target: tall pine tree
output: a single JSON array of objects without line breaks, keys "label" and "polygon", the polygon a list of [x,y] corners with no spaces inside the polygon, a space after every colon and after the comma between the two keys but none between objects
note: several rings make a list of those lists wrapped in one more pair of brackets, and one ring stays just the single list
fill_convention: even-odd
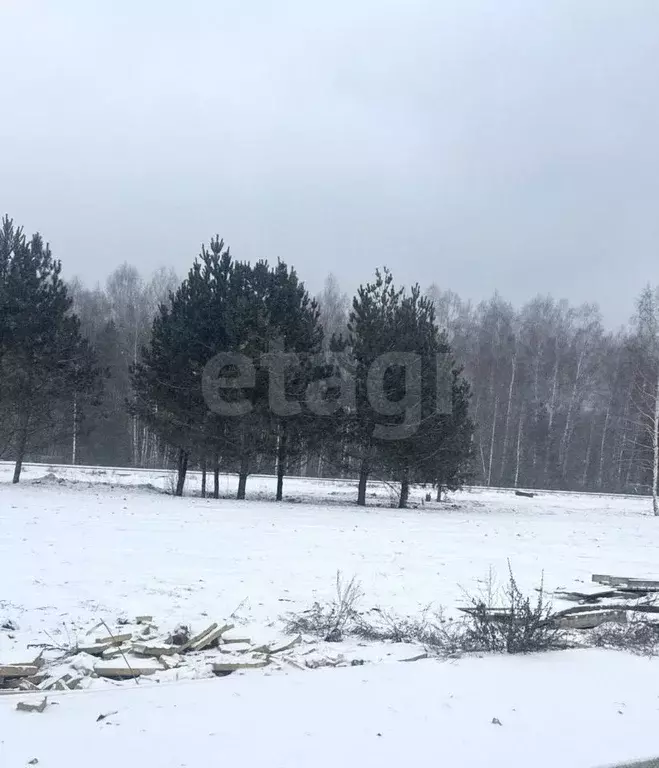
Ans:
[{"label": "tall pine tree", "polygon": [[53,258],[50,249],[37,233],[28,241],[21,228],[15,227],[12,220],[5,216],[0,229],[0,379],[2,383],[0,406],[5,442],[15,459],[14,484],[19,482],[24,461],[29,452],[36,456],[50,443],[71,439],[74,457],[77,432],[87,407],[97,399],[100,385],[93,350],[81,336],[79,319],[71,310],[71,299],[60,276],[61,263]]}]

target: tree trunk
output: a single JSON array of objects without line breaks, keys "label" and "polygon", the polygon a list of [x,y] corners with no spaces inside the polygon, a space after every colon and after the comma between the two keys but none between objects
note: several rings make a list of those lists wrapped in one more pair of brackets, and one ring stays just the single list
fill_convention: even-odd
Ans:
[{"label": "tree trunk", "polygon": [[16,484],[19,483],[28,441],[29,417],[29,413],[25,412],[21,417],[19,431],[15,466],[12,483]]},{"label": "tree trunk", "polygon": [[177,467],[177,481],[175,495],[181,497],[183,494],[184,487],[187,473],[189,457],[189,453],[181,448],[179,452]]},{"label": "tree trunk", "polygon": [[140,458],[140,466],[147,466],[150,435],[149,429],[146,425],[142,431],[142,438]]},{"label": "tree trunk", "polygon": [[206,498],[207,480],[207,462],[205,458],[202,463],[202,477],[201,494],[202,498]]},{"label": "tree trunk", "polygon": [[249,463],[249,459],[246,455],[241,458],[237,496],[237,500],[244,500],[246,496],[246,484],[248,475]]},{"label": "tree trunk", "polygon": [[398,507],[402,509],[406,508],[409,496],[409,473],[406,468],[403,472],[401,479],[401,487]]},{"label": "tree trunk", "polygon": [[73,403],[73,420],[72,427],[73,431],[72,440],[72,451],[71,464],[75,466],[77,459],[77,442],[78,420],[78,407],[77,396],[78,395],[74,394]]},{"label": "tree trunk", "polygon": [[366,497],[367,483],[370,471],[370,459],[366,457],[362,459],[359,475],[358,491],[357,506],[366,506]]},{"label": "tree trunk", "polygon": [[600,447],[599,468],[597,482],[597,487],[601,490],[603,482],[604,463],[605,447],[607,432],[610,416],[611,403],[610,402],[605,415],[605,417]]},{"label": "tree trunk", "polygon": [[592,443],[594,424],[594,420],[591,420],[591,424],[589,432],[587,447],[584,463],[584,470],[582,476],[582,488],[586,487],[588,480],[588,471],[590,463],[591,457],[592,447]]},{"label": "tree trunk", "polygon": [[[132,416],[132,438],[133,460],[133,466],[137,466],[139,460],[138,445],[138,420],[136,415]],[[138,358],[137,323],[136,319],[133,329],[133,366],[136,366]],[[185,463],[185,470],[187,473],[187,457]],[[176,495],[182,495],[182,490],[183,486],[181,486],[181,494]],[[185,476],[183,482],[185,481]]]},{"label": "tree trunk", "polygon": [[276,501],[281,501],[283,497],[283,482],[286,470],[288,437],[286,429],[283,425],[279,437],[277,449],[277,476],[276,497]]},{"label": "tree trunk", "polygon": [[508,441],[511,410],[515,379],[516,375],[517,355],[517,349],[515,345],[515,351],[513,355],[511,366],[512,366],[511,375],[508,393],[504,430],[500,475],[500,485],[504,482],[506,464]]},{"label": "tree trunk", "polygon": [[494,403],[492,426],[490,445],[487,479],[486,485],[489,487],[491,484],[492,468],[494,451],[495,441],[496,423],[498,407],[498,397],[495,396]]},{"label": "tree trunk", "polygon": [[580,382],[580,377],[584,354],[583,350],[579,356],[574,381],[568,406],[564,431],[561,441],[559,451],[559,462],[561,470],[561,474],[565,477],[567,469],[569,450],[572,433],[574,411],[576,406],[578,389]]},{"label": "tree trunk", "polygon": [[658,370],[655,390],[654,407],[654,416],[652,424],[653,436],[653,471],[652,490],[653,512],[655,516],[659,516],[658,484],[659,482],[659,372]]},{"label": "tree trunk", "polygon": [[437,486],[436,502],[441,502],[442,500],[442,486],[441,482],[438,481]]},{"label": "tree trunk", "polygon": [[523,406],[520,410],[520,414],[517,434],[516,457],[516,463],[514,483],[514,488],[518,487],[520,468],[520,464],[521,446],[523,425],[524,411]]},{"label": "tree trunk", "polygon": [[558,343],[556,340],[555,345],[555,362],[553,376],[552,389],[550,403],[548,409],[549,416],[548,421],[545,458],[544,475],[545,481],[548,475],[552,440],[552,431],[556,406],[556,401],[558,385],[559,362]]},{"label": "tree trunk", "polygon": [[479,441],[478,439],[479,446],[479,450],[481,459],[483,484],[485,484],[487,479],[487,473],[485,457],[482,438],[479,434]]},{"label": "tree trunk", "polygon": [[137,466],[139,461],[138,450],[138,434],[137,417],[133,415],[132,420],[132,434],[131,438],[132,442],[132,450],[133,466]]},{"label": "tree trunk", "polygon": [[219,499],[219,483],[220,465],[219,456],[217,453],[215,457],[213,472],[214,478],[214,482],[213,499]]}]

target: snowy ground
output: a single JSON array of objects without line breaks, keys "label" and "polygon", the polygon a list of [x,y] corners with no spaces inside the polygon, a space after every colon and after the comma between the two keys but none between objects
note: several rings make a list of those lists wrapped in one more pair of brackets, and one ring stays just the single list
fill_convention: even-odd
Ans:
[{"label": "snowy ground", "polygon": [[[9,618],[19,626],[15,633],[0,632],[0,664],[30,659],[27,643],[72,640],[102,619],[114,626],[118,618],[149,614],[164,628],[183,622],[197,629],[235,613],[241,630],[266,637],[279,632],[281,614],[306,608],[316,599],[332,598],[336,571],[359,578],[365,593],[363,608],[378,606],[409,614],[431,605],[453,611],[464,599],[462,590],[476,591],[492,569],[504,580],[509,559],[523,589],[536,587],[543,572],[547,588],[577,588],[596,572],[658,578],[659,527],[645,499],[567,494],[540,494],[531,500],[507,492],[475,491],[457,494],[447,503],[403,511],[380,506],[362,510],[349,505],[356,493],[352,483],[302,480],[286,481],[289,501],[276,505],[265,500],[275,492],[272,478],[250,478],[247,502],[171,498],[160,491],[170,483],[166,473],[28,467],[20,487],[10,486],[10,467],[0,464],[0,622]],[[415,764],[466,766],[567,766],[595,768],[628,758],[659,756],[659,662],[620,653],[586,650],[513,658],[489,657],[401,664],[395,647],[363,649],[364,667],[291,672],[254,670],[224,678],[188,682],[110,686],[52,696],[55,705],[41,715],[15,712],[16,696],[0,696],[0,767],[13,768],[37,757],[41,766],[183,766],[194,768],[225,760],[245,766],[397,766]],[[385,485],[373,487],[372,504],[388,504],[390,490]],[[236,480],[222,477],[222,493],[231,494]],[[118,714],[96,723],[97,715],[116,710]]]}]

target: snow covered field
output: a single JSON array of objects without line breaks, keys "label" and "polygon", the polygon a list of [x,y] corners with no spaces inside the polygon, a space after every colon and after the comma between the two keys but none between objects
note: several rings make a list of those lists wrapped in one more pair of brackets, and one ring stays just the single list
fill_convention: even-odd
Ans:
[{"label": "snow covered field", "polygon": [[[456,494],[448,502],[399,511],[385,506],[360,509],[350,505],[356,491],[350,482],[286,480],[287,502],[273,504],[274,480],[250,477],[247,501],[174,498],[160,492],[169,482],[167,473],[27,467],[21,486],[10,486],[11,468],[0,464],[0,619],[17,623],[17,632],[0,632],[0,663],[23,661],[35,656],[28,643],[73,641],[102,619],[112,626],[120,618],[148,614],[163,628],[185,623],[197,629],[235,613],[242,631],[265,636],[280,632],[283,613],[305,609],[316,599],[332,598],[336,570],[359,579],[365,593],[363,603],[413,615],[429,605],[453,611],[464,601],[463,590],[477,591],[491,568],[504,581],[509,558],[522,588],[531,590],[544,574],[547,589],[577,588],[596,572],[658,578],[659,525],[647,499],[547,493],[528,500],[505,492],[478,490]],[[318,767],[359,765],[550,766],[593,768],[626,759],[659,755],[659,661],[614,652],[583,650],[524,657],[491,657],[401,664],[394,649],[363,650],[367,664],[356,668],[278,671],[252,670],[225,678],[171,683],[110,684],[103,680],[90,690],[52,695],[55,705],[41,715],[15,712],[15,695],[0,696],[0,767],[14,768],[36,757],[42,767],[121,766],[195,767],[227,761],[244,766]],[[373,504],[388,504],[390,489],[373,485]],[[222,493],[231,494],[236,480],[222,477]],[[116,710],[118,714],[96,724],[98,714]]]}]

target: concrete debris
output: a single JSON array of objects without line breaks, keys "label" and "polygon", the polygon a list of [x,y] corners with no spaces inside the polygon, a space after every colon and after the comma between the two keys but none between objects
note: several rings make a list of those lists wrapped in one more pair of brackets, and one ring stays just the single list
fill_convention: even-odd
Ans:
[{"label": "concrete debris", "polygon": [[10,632],[14,632],[18,630],[18,625],[13,621],[9,619],[3,620],[0,624],[0,630],[2,630]]},{"label": "concrete debris", "polygon": [[251,641],[249,638],[233,637],[226,637],[224,634],[222,637],[222,641],[225,645],[229,644],[233,645],[238,644],[246,644],[251,646]]},{"label": "concrete debris", "polygon": [[255,652],[271,655],[284,652],[291,649],[302,641],[302,635],[297,635],[294,639],[289,642],[283,644],[270,646],[264,645],[254,649]]},{"label": "concrete debris", "polygon": [[184,625],[179,625],[172,634],[167,637],[166,643],[178,646],[184,646],[190,639],[190,629]]},{"label": "concrete debris", "polygon": [[39,667],[33,664],[29,665],[12,665],[0,666],[0,679],[4,680],[11,679],[31,677],[37,674]]},{"label": "concrete debris", "polygon": [[231,654],[240,653],[244,653],[252,651],[253,647],[251,643],[247,641],[245,642],[235,643],[233,642],[229,644],[224,641],[218,648],[221,653]]},{"label": "concrete debris", "polygon": [[99,664],[94,667],[94,671],[97,676],[106,678],[123,680],[136,678],[145,675],[151,675],[164,668],[161,666],[140,664],[136,659],[134,664],[123,664],[107,665]]},{"label": "concrete debris", "polygon": [[122,628],[116,635],[112,633],[113,628],[102,621],[86,633],[86,643],[72,645],[70,649],[49,646],[34,662],[0,666],[0,692],[9,694],[32,692],[63,692],[90,687],[95,679],[101,678],[118,682],[131,682],[145,676],[166,680],[214,675],[221,677],[238,671],[262,669],[269,666],[274,670],[303,670],[324,667],[349,666],[354,662],[320,649],[314,640],[298,635],[294,637],[281,636],[264,643],[262,638],[256,641],[238,633],[231,634],[234,624],[213,622],[194,635],[186,625],[180,625],[170,632],[160,632],[151,615],[142,615],[129,620],[124,617],[113,626]]},{"label": "concrete debris", "polygon": [[251,659],[253,660],[223,661],[212,663],[212,669],[215,674],[229,673],[237,670],[246,669],[257,669],[267,666],[269,663],[268,659]]},{"label": "concrete debris", "polygon": [[39,704],[35,704],[28,702],[19,701],[16,707],[17,711],[43,713],[49,703],[46,696]]},{"label": "concrete debris", "polygon": [[149,644],[135,643],[130,650],[135,654],[141,656],[158,658],[162,656],[171,656],[178,653],[180,649],[174,645],[163,645]]},{"label": "concrete debris", "polygon": [[202,632],[190,638],[186,643],[181,646],[181,652],[185,652],[191,648],[194,644],[200,642],[205,637],[212,632],[218,627],[218,623],[213,623]]},{"label": "concrete debris", "polygon": [[[217,645],[223,633],[235,627],[231,624],[227,624],[208,632],[199,639],[189,644],[188,650],[193,651],[200,651]],[[186,650],[185,645],[182,650]]]},{"label": "concrete debris", "polygon": [[127,633],[125,634],[113,635],[106,637],[96,639],[95,643],[99,644],[117,646],[124,644],[132,639],[132,633]]},{"label": "concrete debris", "polygon": [[112,643],[103,643],[97,642],[97,643],[84,646],[78,646],[77,649],[78,652],[85,653],[94,656],[102,656],[104,652],[114,647]]},{"label": "concrete debris", "polygon": [[100,722],[114,715],[118,714],[118,711],[113,711],[106,713],[102,713],[96,718],[96,722]]}]

